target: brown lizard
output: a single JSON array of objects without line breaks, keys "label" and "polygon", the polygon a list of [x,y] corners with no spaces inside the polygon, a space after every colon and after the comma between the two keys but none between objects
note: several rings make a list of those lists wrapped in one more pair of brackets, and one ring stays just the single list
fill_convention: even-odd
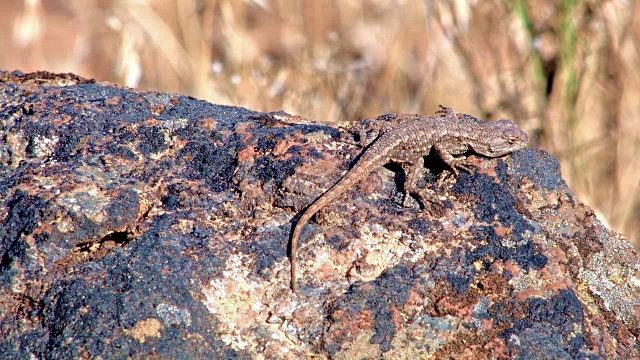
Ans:
[{"label": "brown lizard", "polygon": [[459,116],[454,110],[440,105],[441,109],[437,111],[435,116],[411,116],[393,121],[371,144],[348,172],[304,211],[294,227],[291,240],[291,289],[296,292],[296,256],[298,240],[303,228],[314,214],[356,183],[363,179],[373,170],[391,162],[399,163],[405,172],[406,176],[403,206],[407,205],[408,194],[414,194],[425,200],[436,202],[425,190],[417,187],[417,183],[424,165],[424,158],[433,148],[442,159],[451,169],[455,177],[459,174],[457,168],[471,172],[469,167],[472,163],[463,156],[454,157],[454,155],[462,155],[470,151],[488,157],[499,157],[525,147],[528,141],[527,135],[513,121],[505,119],[489,122],[483,122],[473,117],[466,115]]}]

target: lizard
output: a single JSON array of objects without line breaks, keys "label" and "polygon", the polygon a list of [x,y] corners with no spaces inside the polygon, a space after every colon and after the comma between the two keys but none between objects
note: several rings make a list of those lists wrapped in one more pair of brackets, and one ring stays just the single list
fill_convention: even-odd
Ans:
[{"label": "lizard", "polygon": [[389,122],[365,150],[352,167],[332,186],[310,204],[302,213],[292,230],[290,259],[291,271],[291,290],[295,293],[297,289],[296,278],[296,256],[299,238],[303,228],[317,212],[368,175],[372,171],[389,163],[399,163],[405,173],[403,204],[406,208],[409,194],[416,195],[422,200],[427,200],[432,203],[439,203],[417,185],[421,172],[424,167],[424,158],[433,149],[448,166],[456,177],[460,175],[458,169],[471,173],[472,162],[462,155],[471,152],[488,157],[499,157],[525,147],[529,137],[513,121],[506,119],[484,122],[469,115],[460,115],[452,109],[441,105],[434,116],[414,116],[400,117]]}]

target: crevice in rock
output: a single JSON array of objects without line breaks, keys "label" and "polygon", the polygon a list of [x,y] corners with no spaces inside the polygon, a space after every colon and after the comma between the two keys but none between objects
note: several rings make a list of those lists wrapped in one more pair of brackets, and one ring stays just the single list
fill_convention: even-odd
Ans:
[{"label": "crevice in rock", "polygon": [[125,231],[117,231],[109,234],[98,240],[94,241],[84,242],[76,244],[67,260],[65,261],[66,265],[75,265],[86,262],[97,260],[109,254],[116,248],[122,247],[128,244],[133,238],[133,233]]}]

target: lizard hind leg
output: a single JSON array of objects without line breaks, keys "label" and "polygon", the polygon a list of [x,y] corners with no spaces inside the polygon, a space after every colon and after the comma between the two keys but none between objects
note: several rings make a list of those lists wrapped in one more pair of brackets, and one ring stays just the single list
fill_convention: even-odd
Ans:
[{"label": "lizard hind leg", "polygon": [[424,171],[424,158],[420,156],[410,163],[403,163],[403,168],[405,172],[406,176],[404,187],[405,192],[403,199],[403,207],[408,207],[407,202],[409,198],[409,194],[414,194],[418,196],[422,202],[426,211],[430,211],[427,205],[427,202],[443,207],[443,203],[433,195],[429,193],[427,189],[418,188],[417,183]]}]

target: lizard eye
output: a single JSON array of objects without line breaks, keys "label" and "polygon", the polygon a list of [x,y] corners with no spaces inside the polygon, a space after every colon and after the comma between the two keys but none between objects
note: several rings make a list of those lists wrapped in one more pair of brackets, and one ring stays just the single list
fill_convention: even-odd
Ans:
[{"label": "lizard eye", "polygon": [[510,144],[512,144],[518,141],[519,137],[518,134],[513,131],[509,130],[508,130],[503,133],[503,138]]}]

